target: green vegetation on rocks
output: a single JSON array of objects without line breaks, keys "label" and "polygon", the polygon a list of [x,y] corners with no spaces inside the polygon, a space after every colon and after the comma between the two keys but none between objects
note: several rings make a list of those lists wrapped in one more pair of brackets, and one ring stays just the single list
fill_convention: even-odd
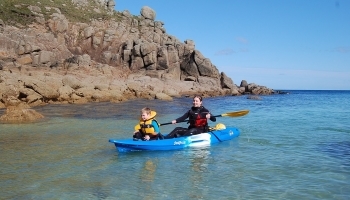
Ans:
[{"label": "green vegetation on rocks", "polygon": [[120,19],[120,14],[115,11],[112,14],[108,14],[108,11],[100,5],[99,5],[94,1],[86,1],[89,3],[86,5],[80,6],[77,4],[73,4],[71,0],[40,0],[42,1],[34,0],[0,0],[0,17],[4,22],[6,24],[19,27],[22,26],[26,26],[34,22],[35,22],[37,16],[30,11],[30,7],[36,7],[32,9],[40,8],[40,12],[36,12],[47,20],[54,11],[50,8],[57,8],[66,16],[69,21],[74,22],[88,22],[92,19],[100,19],[107,20],[113,18]]}]

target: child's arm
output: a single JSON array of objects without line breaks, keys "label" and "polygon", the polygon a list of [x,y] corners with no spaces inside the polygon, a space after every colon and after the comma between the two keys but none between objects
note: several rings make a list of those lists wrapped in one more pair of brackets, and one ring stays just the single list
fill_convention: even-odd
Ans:
[{"label": "child's arm", "polygon": [[158,121],[153,120],[152,123],[154,130],[154,131],[153,135],[157,135],[160,131],[159,126],[157,122]]},{"label": "child's arm", "polygon": [[134,131],[135,129],[134,134],[138,132],[139,132],[140,128],[141,130],[140,124],[137,124],[136,126],[135,124]]},{"label": "child's arm", "polygon": [[159,127],[158,123],[154,120],[152,122],[153,129],[154,127],[154,132],[152,133],[146,134],[144,138],[145,140],[149,140],[153,138],[157,137],[157,136],[159,132]]},{"label": "child's arm", "polygon": [[159,126],[157,122],[158,121],[153,120],[152,123],[153,129],[154,127],[154,132],[149,134],[146,134],[144,138],[146,140],[150,140],[152,138],[158,137],[157,136],[159,132]]}]

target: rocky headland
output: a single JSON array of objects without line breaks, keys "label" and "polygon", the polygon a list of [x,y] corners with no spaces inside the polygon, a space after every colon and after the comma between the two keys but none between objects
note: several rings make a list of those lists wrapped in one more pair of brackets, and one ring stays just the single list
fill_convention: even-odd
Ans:
[{"label": "rocky headland", "polygon": [[137,98],[170,100],[174,97],[195,94],[207,96],[240,95],[244,94],[265,95],[275,94],[274,90],[242,80],[238,86],[224,72],[220,72],[215,65],[195,48],[195,42],[191,39],[181,42],[174,36],[167,33],[163,22],[155,21],[156,13],[153,9],[147,6],[142,7],[138,16],[133,16],[126,10],[121,12],[114,10],[116,1],[112,0],[65,0],[52,1],[16,0],[3,0],[0,4],[0,109],[6,109],[5,115],[1,116],[0,121],[26,121],[44,117],[29,107],[47,104],[57,104],[68,103],[73,104],[104,101],[119,102]]}]

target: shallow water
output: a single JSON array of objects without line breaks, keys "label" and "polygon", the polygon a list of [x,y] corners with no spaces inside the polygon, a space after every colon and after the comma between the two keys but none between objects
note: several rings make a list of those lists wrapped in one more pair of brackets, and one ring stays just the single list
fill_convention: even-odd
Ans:
[{"label": "shallow water", "polygon": [[[214,115],[246,109],[251,110],[248,115],[236,118],[226,117],[217,118],[217,123],[223,123],[227,126],[237,126],[242,134],[236,139],[207,147],[174,151],[118,153],[113,145],[107,141],[111,138],[131,138],[133,127],[137,121],[140,109],[145,106],[156,108],[158,121],[162,124],[182,115],[191,105],[192,100],[188,98],[176,99],[172,102],[139,100],[116,104],[108,103],[97,103],[82,105],[53,105],[34,108],[46,116],[45,120],[32,124],[0,124],[0,199],[176,199],[346,199],[350,199],[350,127],[349,123],[350,109],[350,91],[293,91],[288,95],[263,96],[261,100],[248,100],[245,96],[206,98],[204,104]],[[161,126],[163,134],[171,131],[175,125]],[[0,110],[1,115],[5,110]]]}]

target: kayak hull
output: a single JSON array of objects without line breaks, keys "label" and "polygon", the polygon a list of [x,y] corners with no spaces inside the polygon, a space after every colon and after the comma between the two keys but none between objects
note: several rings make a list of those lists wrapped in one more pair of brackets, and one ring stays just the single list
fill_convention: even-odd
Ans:
[{"label": "kayak hull", "polygon": [[116,147],[119,152],[138,151],[146,151],[169,150],[175,150],[190,147],[210,146],[209,145],[225,141],[230,140],[239,136],[241,132],[237,128],[233,127],[227,127],[226,129],[220,130],[212,130],[207,133],[203,133],[196,135],[189,136],[169,139],[158,140],[144,141],[140,140],[135,142],[133,139],[110,139],[109,142],[114,143]]}]

